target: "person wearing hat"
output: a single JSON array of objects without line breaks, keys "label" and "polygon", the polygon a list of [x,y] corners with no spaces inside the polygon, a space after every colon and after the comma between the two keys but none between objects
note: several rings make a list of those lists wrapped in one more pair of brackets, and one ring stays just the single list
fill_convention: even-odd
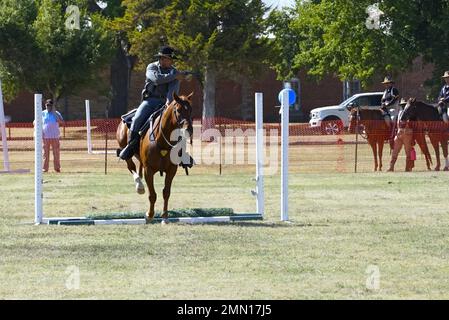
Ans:
[{"label": "person wearing hat", "polygon": [[120,152],[119,157],[124,160],[130,159],[137,150],[140,137],[139,131],[150,116],[156,111],[173,100],[173,92],[178,94],[179,88],[179,80],[184,79],[187,73],[178,71],[174,66],[174,62],[177,58],[175,54],[175,50],[169,46],[163,46],[155,56],[158,60],[148,65],[146,71],[146,76],[145,87],[142,93],[142,102],[138,108],[132,120],[128,142],[127,146]]},{"label": "person wearing hat", "polygon": [[396,119],[396,123],[398,131],[394,139],[394,145],[393,149],[390,163],[389,172],[393,172],[395,164],[397,160],[399,154],[403,146],[405,150],[406,154],[406,171],[411,171],[414,166],[414,160],[416,160],[416,152],[413,158],[414,151],[413,146],[413,131],[410,127],[408,122],[401,121],[401,117],[407,102],[405,99],[401,99],[399,106],[399,111]]},{"label": "person wearing hat", "polygon": [[438,111],[443,120],[443,121],[448,122],[448,113],[447,115],[449,100],[449,71],[446,71],[442,77],[445,81],[445,85],[443,85],[438,98]]},{"label": "person wearing hat", "polygon": [[63,121],[63,118],[59,112],[55,109],[54,104],[52,99],[47,99],[45,103],[46,110],[42,111],[43,131],[43,143],[44,149],[43,160],[44,158],[43,171],[47,173],[49,169],[50,147],[53,152],[53,158],[54,170],[59,173],[61,169],[60,160],[60,136],[59,123]]},{"label": "person wearing hat", "polygon": [[398,107],[399,97],[399,93],[398,89],[394,87],[394,82],[391,77],[386,76],[382,83],[385,87],[385,89],[381,102],[381,109],[383,113],[383,117],[384,117],[388,125],[391,127],[391,121],[392,123],[391,116],[389,110],[389,109],[393,107],[397,109]]}]

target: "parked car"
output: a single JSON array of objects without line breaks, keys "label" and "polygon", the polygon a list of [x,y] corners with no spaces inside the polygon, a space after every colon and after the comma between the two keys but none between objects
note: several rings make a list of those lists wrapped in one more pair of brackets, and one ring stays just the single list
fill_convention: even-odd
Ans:
[{"label": "parked car", "polygon": [[343,130],[349,126],[349,111],[347,107],[352,103],[359,106],[368,108],[379,109],[381,105],[381,100],[384,92],[371,92],[369,93],[362,93],[356,94],[339,104],[334,106],[329,106],[312,109],[310,113],[310,119],[309,123],[312,128],[321,128],[322,134],[338,134]]}]

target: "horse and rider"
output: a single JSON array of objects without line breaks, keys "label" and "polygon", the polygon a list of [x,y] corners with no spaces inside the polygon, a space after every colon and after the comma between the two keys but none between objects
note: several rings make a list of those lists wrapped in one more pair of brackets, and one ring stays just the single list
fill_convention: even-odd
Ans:
[{"label": "horse and rider", "polygon": [[[381,83],[385,85],[385,91],[382,100],[381,112],[392,131],[392,137],[395,137],[392,144],[393,148],[389,171],[394,171],[394,166],[402,146],[404,146],[406,154],[406,171],[411,171],[413,167],[413,161],[411,158],[413,143],[416,141],[425,155],[428,169],[430,169],[431,159],[425,139],[425,131],[429,134],[430,139],[435,151],[437,162],[435,170],[440,170],[439,145],[441,144],[443,150],[443,154],[446,159],[445,170],[449,170],[449,161],[447,153],[447,143],[448,137],[446,124],[449,123],[448,115],[449,95],[449,71],[446,71],[442,77],[445,82],[438,97],[436,107],[417,101],[413,98],[408,101],[402,99],[398,103],[399,95],[399,91],[394,87],[394,82],[389,76]],[[392,107],[397,110],[396,115],[391,123],[391,116],[388,111]],[[421,121],[425,126],[414,124],[410,122]]]},{"label": "horse and rider", "polygon": [[[193,93],[187,96],[179,95],[180,81],[186,78],[191,72],[178,71],[174,66],[174,60],[177,59],[174,48],[164,45],[155,56],[158,60],[147,65],[145,86],[142,92],[142,101],[138,108],[121,117],[123,120],[117,128],[117,140],[120,147],[117,151],[118,157],[126,161],[129,170],[133,176],[136,186],[136,191],[140,194],[145,194],[145,189],[141,179],[144,174],[149,193],[150,208],[145,215],[147,223],[152,220],[155,212],[154,208],[157,196],[154,186],[154,175],[158,172],[163,176],[165,172],[165,179],[163,192],[164,206],[162,217],[165,223],[168,217],[168,201],[170,196],[172,181],[177,171],[178,166],[182,166],[188,175],[188,169],[194,165],[194,160],[185,150],[187,138],[192,143],[193,128],[192,115],[192,99]],[[140,162],[139,173],[132,159],[134,157]]]},{"label": "horse and rider", "polygon": [[[381,102],[381,106],[379,110],[372,110],[359,108],[351,110],[350,117],[350,130],[354,130],[357,116],[360,125],[364,126],[368,142],[372,146],[375,163],[374,171],[382,169],[382,152],[384,140],[389,139],[392,152],[390,164],[388,171],[394,171],[394,167],[400,151],[404,146],[406,154],[406,171],[411,171],[413,167],[413,146],[416,142],[425,156],[427,167],[430,171],[430,167],[432,161],[428,147],[425,138],[425,133],[428,133],[437,158],[437,165],[434,170],[440,170],[439,148],[439,144],[441,144],[446,161],[445,170],[449,170],[449,160],[447,156],[447,127],[441,124],[448,122],[448,115],[447,111],[449,103],[449,71],[446,71],[442,77],[445,81],[445,85],[441,89],[436,107],[419,102],[414,99],[407,101],[404,99],[400,99],[399,90],[395,87],[395,83],[392,78],[387,76],[382,83],[386,87]],[[415,124],[415,120],[426,121],[435,121],[432,125],[427,124],[425,127]],[[395,111],[393,118],[390,112],[392,109]],[[415,108],[416,105],[429,107]],[[409,108],[408,112],[404,115],[406,108]],[[378,122],[383,119],[384,121]]]}]

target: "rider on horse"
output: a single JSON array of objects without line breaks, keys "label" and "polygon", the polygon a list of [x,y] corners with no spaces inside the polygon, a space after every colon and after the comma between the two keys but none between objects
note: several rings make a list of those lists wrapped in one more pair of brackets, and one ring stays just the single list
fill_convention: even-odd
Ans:
[{"label": "rider on horse", "polygon": [[178,94],[179,88],[179,80],[183,80],[188,73],[179,71],[172,65],[176,59],[175,50],[168,46],[163,46],[155,56],[159,60],[148,65],[146,71],[146,78],[145,87],[142,93],[142,102],[138,108],[134,117],[133,117],[127,146],[120,152],[119,157],[124,160],[130,159],[137,150],[139,144],[140,136],[139,131],[152,114],[164,106],[164,104],[169,104],[173,99],[173,93]]},{"label": "rider on horse", "polygon": [[383,116],[389,126],[391,127],[391,116],[389,110],[390,107],[394,107],[396,108],[398,107],[399,97],[399,93],[398,89],[394,87],[394,81],[389,77],[385,77],[384,81],[381,83],[385,85],[385,89],[381,102],[381,109],[383,113]]},{"label": "rider on horse", "polygon": [[446,71],[443,76],[442,78],[445,80],[445,84],[442,88],[439,95],[438,100],[438,111],[444,122],[449,122],[448,119],[448,114],[447,114],[449,102],[449,71]]}]

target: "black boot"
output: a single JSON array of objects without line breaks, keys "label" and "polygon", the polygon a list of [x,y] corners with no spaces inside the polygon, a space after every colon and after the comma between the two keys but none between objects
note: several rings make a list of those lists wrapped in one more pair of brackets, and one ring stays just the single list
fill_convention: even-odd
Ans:
[{"label": "black boot", "polygon": [[138,132],[132,131],[130,131],[130,137],[127,146],[120,152],[119,156],[122,160],[126,160],[130,159],[134,155],[137,150],[140,136]]}]

